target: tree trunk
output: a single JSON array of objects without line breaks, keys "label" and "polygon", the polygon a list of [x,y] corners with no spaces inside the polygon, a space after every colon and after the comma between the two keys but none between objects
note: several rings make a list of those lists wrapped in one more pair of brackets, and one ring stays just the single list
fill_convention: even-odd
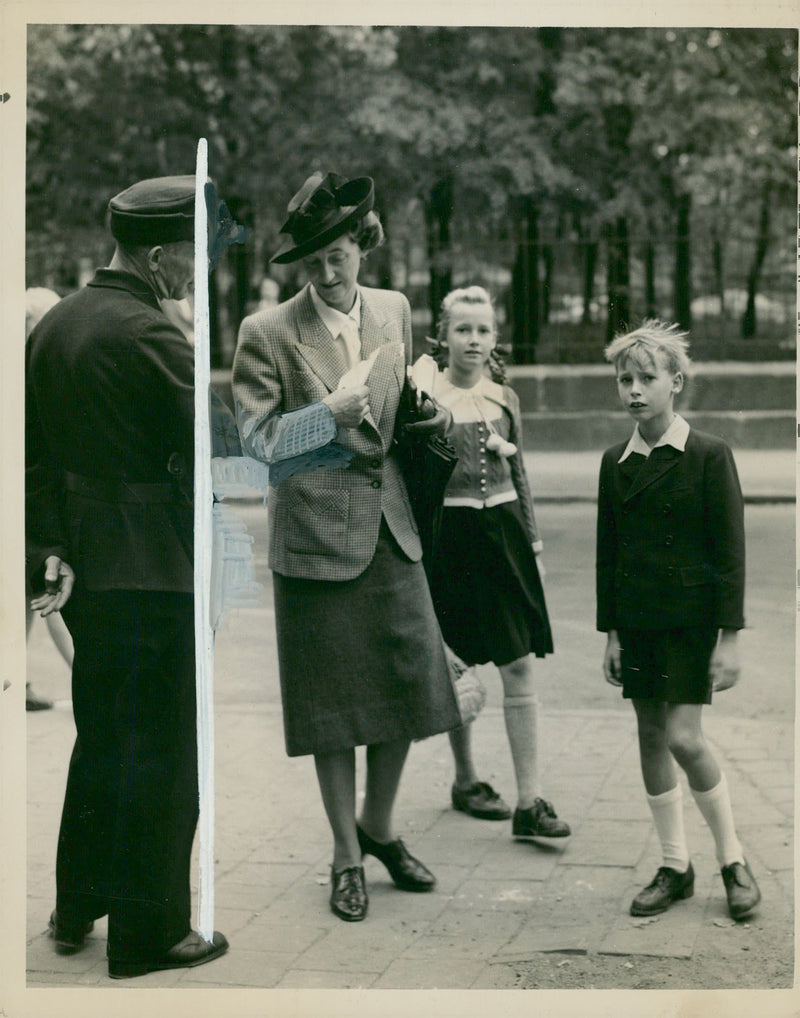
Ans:
[{"label": "tree trunk", "polygon": [[652,241],[648,240],[645,245],[644,255],[645,277],[645,295],[646,317],[650,318],[654,318],[658,317],[655,279],[656,275],[655,270],[655,247]]},{"label": "tree trunk", "polygon": [[687,330],[691,329],[691,266],[690,225],[691,195],[685,193],[678,196],[677,205],[677,220],[675,282],[674,298],[675,302],[675,318],[681,329]]},{"label": "tree trunk", "polygon": [[211,369],[225,367],[221,340],[218,280],[217,273],[211,273],[208,282],[209,314],[209,355]]},{"label": "tree trunk", "polygon": [[521,228],[516,258],[512,273],[512,294],[511,299],[512,335],[514,358],[517,363],[534,363],[536,345],[539,337],[541,316],[538,272],[539,265],[538,215],[531,196],[522,196],[515,203]]},{"label": "tree trunk", "polygon": [[619,216],[610,227],[608,235],[608,263],[607,276],[608,310],[606,325],[606,342],[610,342],[616,333],[627,328],[629,324],[630,308],[629,266],[630,260],[627,218]]},{"label": "tree trunk", "polygon": [[587,325],[591,323],[592,319],[591,307],[594,296],[594,281],[598,252],[598,243],[593,240],[587,240],[584,245],[583,272],[583,298],[582,323]]},{"label": "tree trunk", "polygon": [[428,238],[428,250],[430,279],[429,286],[429,304],[431,315],[431,335],[435,335],[435,330],[442,301],[452,287],[452,259],[450,226],[453,210],[453,194],[452,179],[448,176],[437,182],[431,190],[429,200],[426,204],[426,214]]},{"label": "tree trunk", "polygon": [[720,318],[724,319],[725,315],[725,291],[724,268],[724,255],[722,243],[717,228],[713,226],[712,235],[712,265],[714,278],[714,282],[716,293],[719,299],[719,310]]},{"label": "tree trunk", "polygon": [[547,324],[550,319],[550,314],[554,269],[554,256],[552,244],[547,244],[542,246],[542,255],[544,267],[544,276],[542,288],[541,303],[541,318],[542,324]]},{"label": "tree trunk", "polygon": [[752,264],[748,274],[747,283],[747,302],[742,321],[742,337],[746,339],[752,338],[756,335],[757,327],[755,299],[760,275],[769,245],[770,213],[770,184],[768,180],[763,186],[757,240]]}]

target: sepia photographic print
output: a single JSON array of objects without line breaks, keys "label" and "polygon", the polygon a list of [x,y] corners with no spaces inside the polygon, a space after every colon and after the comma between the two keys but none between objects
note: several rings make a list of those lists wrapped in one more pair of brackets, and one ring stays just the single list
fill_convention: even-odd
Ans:
[{"label": "sepia photographic print", "polygon": [[9,65],[0,116],[5,118],[3,278],[5,561],[2,727],[2,1014],[358,1015],[499,1013],[788,1016],[795,1013],[795,558],[798,31],[788,11],[733,20],[715,9],[669,20],[554,11],[270,11],[104,6],[3,6]]}]

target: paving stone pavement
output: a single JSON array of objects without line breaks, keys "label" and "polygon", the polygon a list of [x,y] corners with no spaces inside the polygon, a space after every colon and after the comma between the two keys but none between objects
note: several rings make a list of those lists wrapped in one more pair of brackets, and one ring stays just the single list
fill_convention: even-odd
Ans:
[{"label": "paving stone pavement", "polygon": [[[510,836],[510,823],[477,821],[449,808],[450,749],[443,735],[413,745],[403,779],[396,814],[398,833],[438,876],[438,886],[433,894],[411,895],[397,891],[376,859],[365,859],[371,911],[363,924],[342,924],[328,909],[329,832],[322,813],[311,759],[285,757],[279,709],[223,707],[217,715],[216,836],[216,924],[231,940],[230,952],[214,963],[191,970],[154,973],[135,981],[142,987],[392,988],[496,988],[511,985],[514,965],[543,952],[673,958],[690,958],[698,938],[715,925],[729,925],[711,837],[685,787],[686,827],[697,873],[695,895],[656,919],[634,919],[626,912],[632,895],[651,878],[660,861],[642,790],[632,715],[623,710],[543,711],[540,724],[542,758],[548,762],[546,793],[572,826],[573,836],[562,841],[515,842]],[[709,718],[706,731],[726,770],[742,839],[763,891],[763,914],[792,913],[792,725],[717,717]],[[28,716],[28,986],[121,986],[106,975],[104,921],[99,922],[84,951],[70,958],[55,955],[45,929],[54,898],[53,859],[64,776],[73,736],[70,702],[63,700],[52,711]],[[509,792],[513,784],[501,709],[488,706],[476,723],[476,739],[498,767],[486,778]]]},{"label": "paving stone pavement", "polygon": [[[312,759],[285,757],[280,709],[275,702],[249,702],[221,676],[216,713],[216,927],[227,934],[232,947],[225,957],[198,969],[151,974],[133,981],[110,981],[105,962],[105,921],[99,921],[83,952],[69,958],[54,954],[46,923],[54,902],[54,859],[64,782],[74,734],[70,701],[57,699],[55,710],[27,715],[27,986],[33,990],[54,987],[229,989],[267,988],[280,990],[516,988],[520,964],[544,957],[568,959],[690,959],[714,954],[730,962],[730,987],[740,985],[742,937],[769,938],[792,971],[794,765],[792,711],[758,719],[708,711],[705,730],[728,776],[739,832],[763,892],[763,904],[751,924],[731,924],[709,833],[684,783],[685,820],[697,875],[695,895],[656,919],[636,920],[628,915],[629,900],[654,874],[660,859],[642,788],[632,712],[626,708],[540,709],[540,738],[546,795],[572,827],[573,836],[560,842],[514,842],[508,824],[476,821],[448,807],[452,765],[447,737],[439,736],[412,746],[396,808],[396,830],[437,875],[439,885],[433,894],[411,895],[397,891],[376,859],[365,860],[371,912],[364,923],[344,924],[328,911],[330,835],[322,812]],[[599,454],[536,454],[529,463],[532,485],[542,503],[591,500]],[[736,452],[744,491],[749,500],[789,501],[794,495],[794,452]],[[768,682],[776,661],[781,664],[776,680],[785,681],[786,653],[773,660],[771,646],[786,643],[785,605],[767,588],[750,591],[763,661],[750,659],[751,681]],[[476,723],[475,740],[490,768],[481,774],[511,799],[514,784],[501,708],[492,698]],[[271,609],[242,612],[247,638],[236,651],[239,674],[257,674],[274,656]],[[597,651],[588,608],[579,619],[559,611],[559,630],[569,645],[561,660],[595,674]],[[553,562],[559,563],[560,541],[579,542],[581,562],[589,555],[589,538],[572,530],[574,513],[566,514],[559,529],[551,519]],[[581,590],[582,579],[566,587],[573,561],[561,561],[562,598]],[[67,676],[43,687],[66,696]]]}]

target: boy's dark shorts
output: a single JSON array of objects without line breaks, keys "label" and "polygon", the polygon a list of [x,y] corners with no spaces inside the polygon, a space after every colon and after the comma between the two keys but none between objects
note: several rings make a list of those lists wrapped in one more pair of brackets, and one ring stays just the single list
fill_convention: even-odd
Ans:
[{"label": "boy's dark shorts", "polygon": [[704,626],[665,630],[618,630],[621,647],[621,666],[624,698],[646,700],[650,699],[673,703],[710,704],[712,699],[712,688],[709,673],[710,658],[717,641],[718,629]]}]

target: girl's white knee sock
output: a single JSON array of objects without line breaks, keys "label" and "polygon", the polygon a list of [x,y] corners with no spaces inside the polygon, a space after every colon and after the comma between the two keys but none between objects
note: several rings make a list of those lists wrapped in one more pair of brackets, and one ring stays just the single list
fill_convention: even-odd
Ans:
[{"label": "girl's white knee sock", "polygon": [[535,695],[513,696],[505,695],[503,702],[504,718],[516,777],[518,792],[518,805],[521,809],[530,807],[536,798],[541,796],[538,768],[538,739],[537,735],[538,715],[538,700]]}]

